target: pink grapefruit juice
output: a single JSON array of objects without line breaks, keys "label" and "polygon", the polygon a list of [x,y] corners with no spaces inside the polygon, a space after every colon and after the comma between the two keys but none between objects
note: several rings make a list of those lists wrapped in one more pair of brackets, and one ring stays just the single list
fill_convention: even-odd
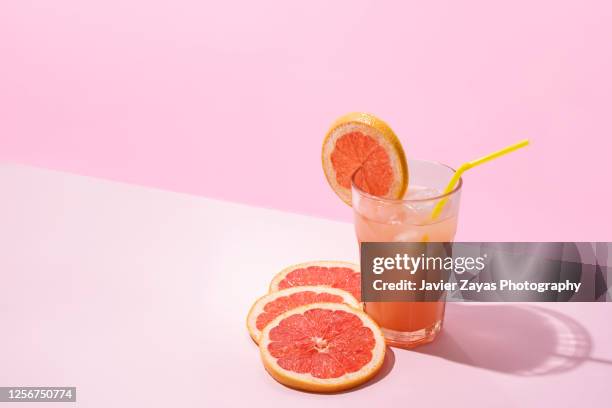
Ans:
[{"label": "pink grapefruit juice", "polygon": [[[418,161],[411,161],[409,166],[411,183],[403,199],[397,200],[383,199],[368,194],[353,186],[354,226],[359,243],[366,242],[453,242],[457,228],[457,220],[461,182],[454,191],[445,196],[441,194],[442,187],[450,178],[454,170],[438,163]],[[435,302],[365,302],[365,311],[380,325],[388,344],[407,348],[433,341],[442,327],[445,305],[444,300]],[[431,213],[435,205],[443,198],[447,200],[440,216],[432,220]]]}]

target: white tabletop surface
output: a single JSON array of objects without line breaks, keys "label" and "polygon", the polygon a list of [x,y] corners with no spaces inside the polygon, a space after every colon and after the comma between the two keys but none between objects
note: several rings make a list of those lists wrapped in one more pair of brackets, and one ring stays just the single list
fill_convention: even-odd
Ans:
[{"label": "white tabletop surface", "polygon": [[602,406],[609,404],[612,381],[612,304],[452,304],[448,307],[444,332],[434,344],[412,351],[393,349],[382,373],[374,381],[352,392],[321,395],[293,391],[278,384],[263,370],[255,344],[249,339],[244,322],[251,303],[266,291],[271,276],[288,264],[317,259],[357,260],[357,247],[350,224],[10,164],[0,165],[0,278],[0,320],[4,325],[0,339],[0,386],[77,386],[77,407],[192,407],[253,406],[312,407],[314,403],[338,406],[481,406],[485,407]]}]

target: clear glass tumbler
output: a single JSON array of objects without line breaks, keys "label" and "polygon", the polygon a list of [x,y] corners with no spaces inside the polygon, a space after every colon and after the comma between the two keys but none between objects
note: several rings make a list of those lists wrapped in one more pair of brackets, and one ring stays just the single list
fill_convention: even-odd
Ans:
[{"label": "clear glass tumbler", "polygon": [[[404,198],[395,200],[377,197],[359,189],[353,182],[352,189],[352,201],[356,234],[359,242],[453,242],[456,232],[462,181],[460,180],[454,190],[447,194],[441,194],[455,172],[451,167],[435,162],[416,160],[410,160],[408,164],[409,168],[409,186]],[[380,325],[388,344],[399,347],[409,348],[433,341],[441,329],[444,315],[445,300],[431,302],[365,302],[365,311]],[[437,202],[443,199],[447,200],[440,215],[435,220],[430,216]]]}]

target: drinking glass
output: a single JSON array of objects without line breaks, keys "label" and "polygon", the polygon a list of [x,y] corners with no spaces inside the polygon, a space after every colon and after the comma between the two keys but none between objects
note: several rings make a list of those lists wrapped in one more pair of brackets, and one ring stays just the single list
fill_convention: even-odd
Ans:
[{"label": "drinking glass", "polygon": [[[410,160],[408,164],[409,170],[409,186],[403,199],[389,199],[377,197],[367,193],[352,183],[352,203],[355,229],[359,245],[363,242],[452,242],[455,237],[462,184],[461,179],[452,191],[447,194],[442,193],[456,170],[437,162],[417,160]],[[444,316],[445,300],[437,301],[407,302],[365,302],[365,310],[380,326],[389,345],[408,348],[433,341],[441,329]],[[435,205],[443,199],[447,200],[440,215],[433,220],[431,214]]]}]

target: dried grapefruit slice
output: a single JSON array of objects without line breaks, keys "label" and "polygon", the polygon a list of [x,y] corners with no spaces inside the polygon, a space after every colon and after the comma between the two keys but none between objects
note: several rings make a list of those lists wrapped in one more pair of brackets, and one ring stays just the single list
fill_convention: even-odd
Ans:
[{"label": "dried grapefruit slice", "polygon": [[399,140],[392,130],[385,122],[371,114],[355,112],[345,115],[336,120],[325,137],[322,148],[322,163],[324,172],[329,183],[338,196],[346,203],[351,205],[351,179],[354,179],[356,186],[367,193],[384,198],[399,199],[404,195],[408,184],[408,168],[404,152]]},{"label": "dried grapefruit slice", "polygon": [[355,308],[361,308],[361,304],[348,292],[340,289],[322,286],[301,286],[281,290],[276,292],[270,293],[258,299],[251,308],[247,317],[247,327],[251,336],[255,342],[258,342],[261,332],[268,323],[281,314],[296,307],[308,304],[325,302],[328,303],[343,303]]},{"label": "dried grapefruit slice", "polygon": [[275,276],[270,285],[270,292],[274,292],[279,290],[297,286],[326,286],[345,290],[352,294],[356,299],[360,301],[361,285],[359,266],[353,263],[336,261],[313,261],[290,266],[284,269]]},{"label": "dried grapefruit slice", "polygon": [[260,340],[260,353],[266,370],[278,381],[290,387],[303,390],[321,392],[334,392],[354,387],[366,381],[375,375],[383,364],[385,353],[385,341],[380,329],[372,319],[363,312],[340,303],[315,303],[290,310],[277,317],[263,329]]}]

